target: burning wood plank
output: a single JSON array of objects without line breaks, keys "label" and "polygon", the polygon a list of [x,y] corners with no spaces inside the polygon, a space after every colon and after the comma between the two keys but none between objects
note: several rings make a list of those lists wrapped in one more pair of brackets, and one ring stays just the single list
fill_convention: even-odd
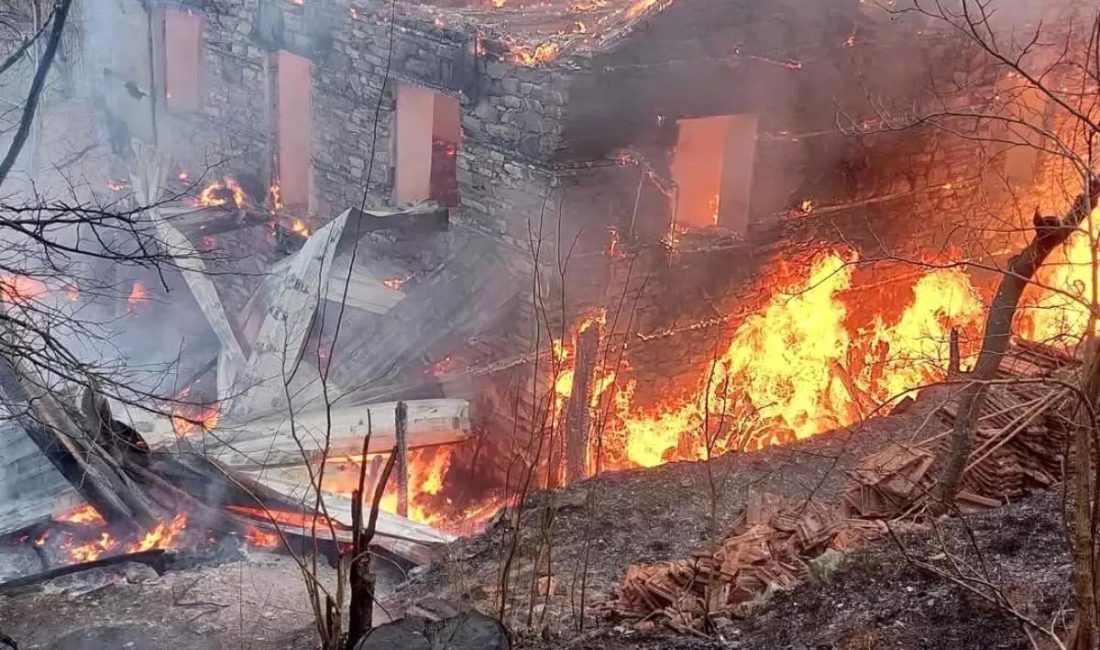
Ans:
[{"label": "burning wood plank", "polygon": [[[431,527],[391,513],[379,511],[373,544],[414,564],[420,565],[429,564],[437,558],[437,547],[455,541],[455,537]],[[312,508],[317,501],[317,491],[306,481],[298,480],[276,471],[245,472],[245,474],[257,482],[290,500]],[[337,542],[346,543],[351,542],[352,500],[346,496],[322,490],[320,496],[324,504],[324,510],[332,520],[343,526],[337,528]],[[298,526],[292,533],[308,536],[310,527]],[[326,526],[318,526],[316,530],[326,539],[332,535]],[[261,510],[251,515],[263,521],[265,516]]]}]

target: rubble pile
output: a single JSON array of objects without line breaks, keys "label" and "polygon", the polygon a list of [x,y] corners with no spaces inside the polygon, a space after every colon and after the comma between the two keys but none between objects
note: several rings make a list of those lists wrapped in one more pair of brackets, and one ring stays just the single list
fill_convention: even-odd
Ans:
[{"label": "rubble pile", "polygon": [[774,495],[754,493],[728,534],[716,549],[698,552],[692,559],[652,565],[629,566],[623,585],[607,607],[612,614],[641,622],[642,627],[661,623],[683,633],[704,630],[710,620],[720,617],[732,617],[771,588],[791,586],[810,577],[812,562],[830,550],[840,551],[886,533],[886,526],[882,521],[846,518],[841,510],[814,501],[785,499]]}]

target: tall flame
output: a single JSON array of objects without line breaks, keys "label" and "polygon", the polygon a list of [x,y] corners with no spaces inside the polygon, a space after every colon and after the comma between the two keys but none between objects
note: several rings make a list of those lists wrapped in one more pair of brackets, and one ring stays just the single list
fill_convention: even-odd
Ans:
[{"label": "tall flame", "polygon": [[[605,456],[597,463],[606,468],[648,467],[675,460],[698,459],[736,449],[749,449],[806,437],[854,423],[866,414],[865,408],[889,402],[926,383],[942,379],[946,372],[950,332],[954,326],[973,333],[983,313],[982,301],[965,273],[956,269],[932,270],[911,284],[911,296],[895,305],[878,305],[869,327],[857,329],[851,303],[856,257],[831,250],[817,256],[805,270],[790,264],[780,265],[768,280],[777,287],[764,304],[732,330],[727,346],[701,372],[695,387],[686,387],[660,405],[638,403],[638,386],[633,379],[621,380],[611,400],[612,417],[600,434]],[[560,398],[565,392],[569,367],[556,380],[555,392]],[[567,359],[573,352],[567,347],[554,355]],[[595,399],[609,387],[597,382]],[[614,380],[609,372],[601,377]]]}]

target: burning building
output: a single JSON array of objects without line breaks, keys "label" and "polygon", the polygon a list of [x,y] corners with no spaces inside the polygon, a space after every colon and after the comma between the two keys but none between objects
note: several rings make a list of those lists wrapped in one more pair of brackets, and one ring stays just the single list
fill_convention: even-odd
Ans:
[{"label": "burning building", "polygon": [[[849,425],[947,373],[952,353],[972,354],[993,273],[961,269],[992,264],[1024,238],[1034,204],[1059,209],[1050,189],[1067,172],[1025,140],[966,137],[931,121],[919,125],[903,108],[957,111],[996,102],[1016,106],[1023,122],[1051,120],[1055,108],[1020,80],[1005,76],[952,34],[917,20],[899,21],[859,0],[817,3],[692,0],[303,0],[119,1],[108,15],[85,3],[85,66],[104,73],[88,92],[102,95],[102,116],[157,152],[163,163],[138,160],[134,189],[153,197],[161,186],[193,199],[160,209],[157,227],[183,250],[221,250],[236,254],[182,272],[194,309],[202,311],[214,346],[185,383],[206,401],[178,418],[167,437],[202,437],[209,453],[248,472],[303,463],[286,422],[316,428],[336,401],[339,440],[314,456],[351,469],[376,461],[397,439],[393,401],[411,403],[415,518],[442,526],[474,517],[510,496],[516,460],[547,486],[610,469],[648,466],[783,443]],[[289,489],[303,481],[302,468],[283,469],[271,481]],[[941,70],[955,71],[951,92],[928,81]],[[358,448],[372,426],[378,446]],[[327,487],[347,494],[342,476]],[[1036,319],[1029,335],[1046,332]]]}]

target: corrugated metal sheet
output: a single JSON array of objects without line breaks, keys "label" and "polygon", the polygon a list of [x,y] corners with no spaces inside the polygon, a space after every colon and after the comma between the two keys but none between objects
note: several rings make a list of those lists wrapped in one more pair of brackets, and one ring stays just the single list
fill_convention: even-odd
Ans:
[{"label": "corrugated metal sheet", "polygon": [[12,422],[0,423],[0,535],[10,533],[50,518],[54,511],[83,504],[83,500],[50,462],[21,427]]}]

